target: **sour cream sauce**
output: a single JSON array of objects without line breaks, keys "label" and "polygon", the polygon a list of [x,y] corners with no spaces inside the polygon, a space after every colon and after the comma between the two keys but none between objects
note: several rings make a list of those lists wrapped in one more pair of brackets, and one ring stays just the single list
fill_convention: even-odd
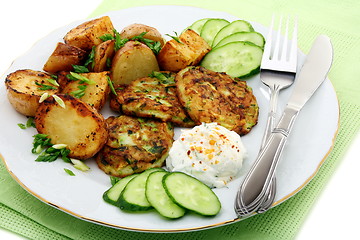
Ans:
[{"label": "sour cream sauce", "polygon": [[235,132],[227,129],[215,123],[204,123],[189,130],[182,130],[182,132],[178,139],[174,141],[173,145],[166,160],[166,165],[169,171],[179,171],[184,172],[198,179],[210,187],[220,188],[226,186],[228,182],[234,179],[237,175],[242,166],[243,160],[247,156],[247,152],[243,144],[239,135]]}]

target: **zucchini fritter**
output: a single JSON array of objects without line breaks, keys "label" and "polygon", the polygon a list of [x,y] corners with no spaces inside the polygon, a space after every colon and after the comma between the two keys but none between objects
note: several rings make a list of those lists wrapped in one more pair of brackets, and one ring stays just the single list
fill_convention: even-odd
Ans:
[{"label": "zucchini fritter", "polygon": [[124,177],[136,173],[141,172],[147,169],[157,167],[162,167],[167,156],[173,141],[174,132],[172,124],[151,119],[139,118],[123,115],[116,117],[110,117],[106,120],[108,124],[109,137],[107,142],[97,156],[96,161],[100,169],[101,169],[106,173],[118,177]]},{"label": "zucchini fritter", "polygon": [[187,114],[185,110],[180,103],[177,96],[176,87],[174,79],[175,75],[174,73],[166,72],[161,73],[159,72],[154,72],[151,77],[140,78],[133,81],[122,90],[117,92],[118,96],[117,97],[118,102],[122,105],[122,110],[124,114],[137,116],[140,117],[145,117],[156,118],[165,121],[169,121],[180,127],[193,127],[195,124]]},{"label": "zucchini fritter", "polygon": [[258,105],[255,97],[252,92],[252,89],[247,85],[245,81],[241,81],[224,73],[220,73],[209,70],[202,67],[189,67],[184,69],[177,74],[175,79],[179,98],[181,103],[187,111],[190,117],[194,120],[196,124],[215,122],[227,128],[236,132],[241,135],[247,134],[253,126],[257,124],[258,114]]}]

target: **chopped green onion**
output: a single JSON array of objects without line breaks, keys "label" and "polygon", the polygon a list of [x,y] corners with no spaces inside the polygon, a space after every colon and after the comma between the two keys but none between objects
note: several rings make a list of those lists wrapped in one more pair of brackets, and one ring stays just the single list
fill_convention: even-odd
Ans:
[{"label": "chopped green onion", "polygon": [[60,86],[55,79],[46,79],[48,82],[55,86],[59,87]]},{"label": "chopped green onion", "polygon": [[66,148],[68,146],[65,144],[56,144],[52,146],[53,148],[58,149]]},{"label": "chopped green onion", "polygon": [[49,96],[48,92],[46,92],[42,94],[39,100],[39,103],[41,103],[46,100]]},{"label": "chopped green onion", "polygon": [[65,108],[65,104],[63,100],[59,97],[56,95],[52,95],[55,100],[59,105],[60,106],[63,108]]},{"label": "chopped green onion", "polygon": [[117,95],[117,94],[114,87],[113,83],[109,76],[107,76],[107,81],[111,91],[116,97]]},{"label": "chopped green onion", "polygon": [[71,176],[75,176],[75,175],[71,170],[64,168],[64,171]]},{"label": "chopped green onion", "polygon": [[72,66],[74,70],[74,72],[79,73],[88,73],[89,71],[87,67],[79,65],[72,65]]},{"label": "chopped green onion", "polygon": [[75,168],[79,170],[84,172],[90,170],[90,169],[84,162],[77,159],[70,158],[71,162],[74,164],[74,168]]}]

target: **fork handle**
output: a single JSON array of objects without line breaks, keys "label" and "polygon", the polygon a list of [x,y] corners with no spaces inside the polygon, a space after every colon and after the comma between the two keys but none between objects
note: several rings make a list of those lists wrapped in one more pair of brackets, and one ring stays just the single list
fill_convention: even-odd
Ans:
[{"label": "fork handle", "polygon": [[262,140],[261,144],[260,151],[264,148],[265,144],[269,137],[271,133],[275,126],[275,121],[277,109],[277,106],[278,98],[280,90],[279,86],[275,85],[271,86],[270,87],[270,92],[271,90],[270,96],[268,117],[267,120],[264,134]]},{"label": "fork handle", "polygon": [[273,177],[284,147],[289,133],[298,114],[299,110],[294,109],[287,107],[284,112],[278,124],[274,129],[271,134],[264,147],[260,152],[253,166],[250,170],[239,190],[237,196],[239,198],[241,205],[246,206],[257,200],[262,197],[269,186]]}]

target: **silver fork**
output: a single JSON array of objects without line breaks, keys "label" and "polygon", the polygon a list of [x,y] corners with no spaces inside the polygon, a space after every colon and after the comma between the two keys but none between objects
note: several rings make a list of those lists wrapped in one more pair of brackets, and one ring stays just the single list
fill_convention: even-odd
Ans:
[{"label": "silver fork", "polygon": [[[282,26],[282,18],[281,16],[279,26],[275,48],[271,58],[271,50],[274,43],[272,39],[272,31],[274,23],[274,16],[272,20],[269,34],[266,40],[272,43],[265,46],[265,47],[261,65],[261,70],[260,77],[263,83],[269,87],[271,92],[270,97],[270,104],[267,123],[260,150],[263,148],[267,139],[275,125],[276,112],[277,108],[277,100],[280,91],[292,85],[295,78],[297,62],[297,19],[295,19],[292,38],[291,47],[288,52],[289,18],[287,19],[286,24],[285,36],[282,51],[280,54],[280,34]],[[284,78],[280,78],[276,82],[270,77],[268,72],[274,70],[268,65],[269,61],[274,61],[274,56],[277,52],[278,62],[277,64],[285,65],[285,61],[287,61],[285,66],[288,73]],[[274,177],[270,186],[267,191],[265,200],[257,211],[261,213],[267,211],[271,206],[274,200],[276,191],[276,179]]]},{"label": "silver fork", "polygon": [[[295,20],[292,39],[290,48],[288,45],[289,25],[289,17],[287,20],[285,30],[285,36],[283,42],[281,39],[282,17],[280,19],[278,32],[275,40],[273,36],[274,17],[273,16],[265,46],[261,64],[260,77],[263,83],[269,87],[270,91],[270,103],[268,117],[264,135],[263,137],[260,152],[263,147],[271,132],[275,125],[278,96],[280,91],[290,86],[294,82],[297,65],[297,18]],[[244,202],[244,201],[241,195],[241,190],[244,184],[246,184],[246,177],[238,192],[235,203],[235,210],[239,216],[245,216],[256,211],[260,213],[267,211],[271,206],[274,200],[276,192],[276,181],[274,176],[271,183],[267,189],[263,189],[257,198],[250,200]],[[282,42],[282,47],[280,46]]]}]

